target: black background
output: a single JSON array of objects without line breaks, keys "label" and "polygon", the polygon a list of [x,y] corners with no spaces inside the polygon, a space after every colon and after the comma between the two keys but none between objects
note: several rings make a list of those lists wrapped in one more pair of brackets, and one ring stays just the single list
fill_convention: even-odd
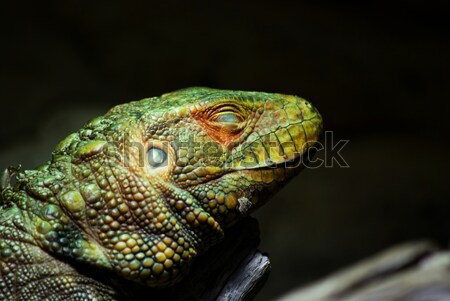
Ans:
[{"label": "black background", "polygon": [[0,166],[21,163],[28,169],[48,160],[55,144],[91,118],[122,102],[153,96],[176,89],[197,85],[228,89],[255,90],[299,95],[313,102],[323,116],[326,130],[334,131],[334,140],[346,139],[350,141],[341,153],[351,168],[323,168],[305,171],[256,214],[261,223],[262,235],[261,250],[269,252],[274,269],[266,286],[259,296],[259,300],[276,297],[290,289],[398,242],[425,237],[447,244],[450,220],[449,154],[450,46],[450,4],[446,1],[274,1],[270,2],[130,1],[19,1],[1,4],[0,135]]}]

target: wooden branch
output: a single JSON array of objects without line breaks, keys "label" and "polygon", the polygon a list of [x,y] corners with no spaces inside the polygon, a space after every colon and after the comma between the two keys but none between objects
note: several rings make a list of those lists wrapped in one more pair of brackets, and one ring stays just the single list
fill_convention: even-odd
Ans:
[{"label": "wooden branch", "polygon": [[306,287],[297,290],[280,299],[284,301],[402,301],[450,301],[450,252],[439,251],[432,243],[424,241],[408,243],[395,247],[344,270]]}]

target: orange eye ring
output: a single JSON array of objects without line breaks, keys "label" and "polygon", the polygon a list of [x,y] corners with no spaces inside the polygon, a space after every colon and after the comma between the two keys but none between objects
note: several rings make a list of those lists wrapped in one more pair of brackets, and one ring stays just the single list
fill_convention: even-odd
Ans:
[{"label": "orange eye ring", "polygon": [[228,103],[221,103],[196,112],[193,116],[202,127],[206,130],[209,135],[221,144],[227,145],[238,138],[247,124],[248,109],[245,107]]}]

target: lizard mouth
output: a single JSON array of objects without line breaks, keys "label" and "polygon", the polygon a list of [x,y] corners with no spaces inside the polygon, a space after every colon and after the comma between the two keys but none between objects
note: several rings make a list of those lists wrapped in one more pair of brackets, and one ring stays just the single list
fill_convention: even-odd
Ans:
[{"label": "lizard mouth", "polygon": [[316,145],[320,142],[317,141],[303,153],[296,153],[296,155],[291,158],[288,158],[280,162],[274,162],[269,159],[263,164],[256,164],[253,166],[239,166],[232,169],[231,172],[236,172],[248,170],[248,171],[253,170],[264,170],[281,169],[279,168],[288,169],[300,169],[309,166],[317,151]]},{"label": "lizard mouth", "polygon": [[262,167],[262,169],[270,169],[279,168],[294,169],[303,168],[309,166],[317,151],[317,147],[314,147],[319,143],[315,141],[314,145],[307,150],[303,153],[300,153],[296,155],[293,159],[287,160],[279,163],[275,163],[267,166],[268,167]]},{"label": "lizard mouth", "polygon": [[[221,179],[225,179],[234,175],[240,175],[238,174],[248,175],[249,177],[258,181],[262,172],[274,172],[280,177],[279,180],[275,174],[273,181],[280,181],[293,177],[304,168],[309,166],[318,148],[316,147],[317,141],[303,153],[297,153],[293,158],[289,158],[281,162],[276,163],[268,160],[263,164],[256,164],[249,166],[236,166],[226,169],[223,173],[212,176],[207,180],[200,183],[194,183],[190,185],[184,185],[184,188],[201,186],[210,183],[215,183]],[[280,176],[281,173],[284,176]]]},{"label": "lizard mouth", "polygon": [[307,168],[310,164],[316,152],[316,148],[313,147],[302,154],[299,154],[292,159],[282,162],[252,169],[243,169],[234,171],[224,175],[222,181],[229,177],[237,176],[238,178],[249,179],[255,184],[253,189],[241,188],[237,190],[240,191],[240,195],[237,200],[238,204],[238,210],[241,216],[244,216],[256,210],[268,201],[273,195],[277,191],[282,188],[285,184],[296,176],[303,168]]}]

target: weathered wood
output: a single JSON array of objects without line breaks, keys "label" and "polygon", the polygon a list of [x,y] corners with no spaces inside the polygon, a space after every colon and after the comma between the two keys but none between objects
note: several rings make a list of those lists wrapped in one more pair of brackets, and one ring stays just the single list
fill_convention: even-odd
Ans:
[{"label": "weathered wood", "polygon": [[306,287],[297,290],[280,299],[284,301],[416,301],[450,301],[450,252],[439,251],[431,242],[421,241],[423,242],[412,242],[395,247]]},{"label": "weathered wood", "polygon": [[258,251],[255,251],[247,256],[241,265],[239,265],[232,275],[229,278],[220,292],[216,300],[219,301],[232,301],[251,300],[262,287],[267,277],[270,270],[270,262],[267,256],[264,255]]}]

